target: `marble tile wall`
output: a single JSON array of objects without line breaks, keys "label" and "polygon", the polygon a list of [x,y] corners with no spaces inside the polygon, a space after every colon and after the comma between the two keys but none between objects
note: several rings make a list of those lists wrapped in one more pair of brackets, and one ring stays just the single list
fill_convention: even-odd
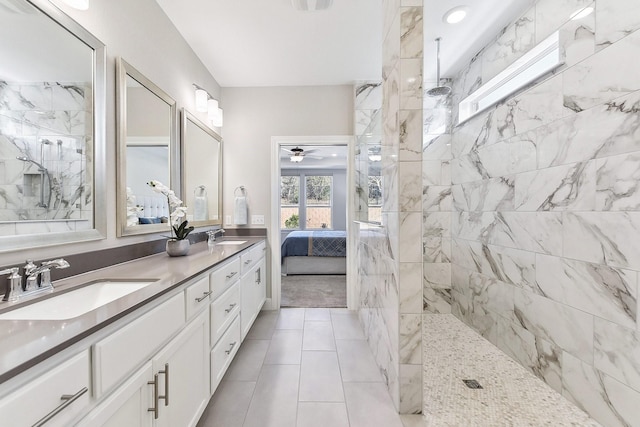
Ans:
[{"label": "marble tile wall", "polygon": [[[39,224],[48,229],[60,231],[75,230],[90,225],[87,220],[92,218],[92,197],[88,184],[91,180],[91,165],[87,164],[92,144],[84,135],[91,135],[90,104],[91,97],[90,90],[82,84],[49,82],[21,84],[0,81],[0,221],[12,222],[24,220],[49,222]],[[9,234],[20,234],[21,224],[10,224],[12,230],[6,230]],[[18,160],[17,157],[25,157],[31,161]],[[47,171],[43,171],[36,163],[41,164]],[[42,196],[47,207],[42,206]]]},{"label": "marble tile wall", "polygon": [[359,252],[360,316],[369,344],[386,379],[388,389],[396,407],[402,413],[420,413],[422,409],[422,356],[421,352],[422,334],[422,208],[422,73],[423,51],[422,0],[382,0],[384,20],[382,86],[382,166],[383,188],[382,227],[361,226],[359,232]]},{"label": "marble tile wall", "polygon": [[[454,80],[453,117],[459,101],[556,29],[560,31],[566,63],[553,74],[457,127],[452,131],[450,169],[452,206],[451,225],[451,312],[605,426],[640,426],[640,331],[638,298],[640,266],[640,198],[637,185],[640,177],[640,76],[632,59],[640,56],[640,3],[636,0],[541,0],[500,34],[496,41],[483,49]],[[428,193],[426,210],[447,207],[447,202],[427,185],[435,181],[425,173],[423,180]],[[571,12],[592,5],[596,12],[576,21],[568,19]],[[437,178],[439,167],[436,162],[431,169]]]}]

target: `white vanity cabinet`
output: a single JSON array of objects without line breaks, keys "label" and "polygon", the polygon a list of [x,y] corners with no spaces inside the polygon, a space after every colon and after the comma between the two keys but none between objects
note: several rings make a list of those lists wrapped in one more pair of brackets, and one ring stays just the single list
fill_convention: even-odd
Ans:
[{"label": "white vanity cabinet", "polygon": [[241,339],[243,340],[253,324],[263,305],[266,299],[266,262],[265,260],[266,248],[264,241],[248,251],[241,256],[242,269],[242,277],[240,282],[242,299],[241,306]]},{"label": "white vanity cabinet", "polygon": [[45,373],[0,400],[0,425],[13,427],[30,426],[44,426],[48,427],[67,426],[84,411],[90,406],[90,376],[89,351],[85,350],[49,370]]}]

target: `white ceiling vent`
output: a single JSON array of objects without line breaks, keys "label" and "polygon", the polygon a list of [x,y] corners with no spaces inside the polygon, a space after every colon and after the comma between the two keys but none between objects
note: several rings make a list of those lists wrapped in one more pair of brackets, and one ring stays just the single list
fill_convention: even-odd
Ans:
[{"label": "white ceiling vent", "polygon": [[334,0],[292,0],[293,7],[297,10],[307,11],[311,11],[324,10],[329,8],[332,4]]}]

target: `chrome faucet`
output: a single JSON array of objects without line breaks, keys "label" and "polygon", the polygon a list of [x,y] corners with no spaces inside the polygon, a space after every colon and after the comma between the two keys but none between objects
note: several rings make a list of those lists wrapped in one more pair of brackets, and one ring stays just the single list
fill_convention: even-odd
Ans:
[{"label": "chrome faucet", "polygon": [[0,274],[11,274],[8,278],[3,301],[15,301],[24,296],[30,296],[45,292],[49,292],[53,290],[53,285],[51,279],[51,268],[56,268],[60,269],[70,267],[69,263],[62,258],[42,262],[40,266],[36,266],[31,260],[27,260],[23,268],[24,272],[24,284],[22,281],[22,277],[18,274],[19,268],[11,268],[0,272]]},{"label": "chrome faucet", "polygon": [[218,234],[219,232],[221,237],[226,231],[222,228],[219,228],[221,229],[207,231],[208,239],[208,243],[210,243],[211,244],[215,242],[217,233]]}]

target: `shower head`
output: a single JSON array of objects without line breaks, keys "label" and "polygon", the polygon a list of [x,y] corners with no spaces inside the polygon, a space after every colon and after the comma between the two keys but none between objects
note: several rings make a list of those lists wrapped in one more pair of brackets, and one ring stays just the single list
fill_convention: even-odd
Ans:
[{"label": "shower head", "polygon": [[40,139],[40,143],[47,145],[51,145],[54,143],[50,140],[45,138],[41,138],[43,139]]},{"label": "shower head", "polygon": [[45,172],[48,172],[48,170],[41,164],[33,160],[32,160],[25,156],[19,156],[15,158],[21,161],[35,164],[41,170]]},{"label": "shower head", "polygon": [[[426,95],[430,97],[435,97],[446,96],[451,93],[451,88],[447,86],[436,86],[426,92]],[[435,39],[437,46],[437,79],[436,84],[440,85],[440,44],[441,38],[439,37]]]}]

